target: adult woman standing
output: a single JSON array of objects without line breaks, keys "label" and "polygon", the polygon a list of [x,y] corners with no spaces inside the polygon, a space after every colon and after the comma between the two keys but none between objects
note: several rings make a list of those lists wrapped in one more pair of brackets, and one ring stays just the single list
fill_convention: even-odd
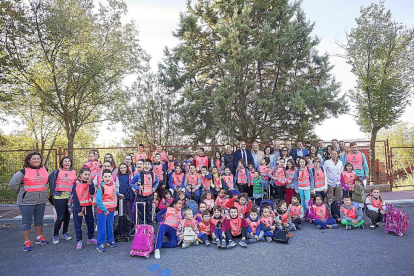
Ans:
[{"label": "adult woman standing", "polygon": [[49,178],[50,198],[50,202],[54,205],[57,215],[54,227],[53,244],[59,244],[59,231],[61,227],[63,221],[62,238],[65,240],[71,240],[72,238],[68,232],[68,228],[70,220],[70,213],[68,207],[68,202],[70,194],[72,191],[73,184],[77,179],[76,171],[72,169],[72,160],[68,156],[61,158],[59,165],[59,169],[55,170],[50,174]]},{"label": "adult woman standing", "polygon": [[47,186],[49,174],[46,168],[42,164],[42,159],[39,153],[35,152],[31,152],[25,157],[23,169],[14,174],[8,185],[11,190],[18,193],[17,202],[22,215],[22,235],[24,240],[23,251],[31,251],[32,249],[30,238],[31,227],[33,218],[34,216],[34,227],[37,236],[35,242],[37,244],[48,244],[49,242],[42,236],[44,214],[47,196]]}]

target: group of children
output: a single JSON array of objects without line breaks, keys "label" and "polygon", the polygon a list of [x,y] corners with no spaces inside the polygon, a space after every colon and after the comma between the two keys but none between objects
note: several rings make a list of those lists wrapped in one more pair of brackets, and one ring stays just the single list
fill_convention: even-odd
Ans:
[{"label": "group of children", "polygon": [[[77,243],[77,249],[83,249],[81,224],[84,216],[88,230],[88,244],[95,244],[98,252],[106,252],[106,246],[116,247],[113,232],[114,213],[117,207],[118,198],[122,198],[126,215],[131,219],[137,211],[140,222],[152,223],[156,212],[156,219],[160,223],[155,249],[155,257],[160,259],[160,248],[165,247],[175,247],[181,244],[184,249],[192,244],[204,243],[208,247],[212,242],[219,248],[231,248],[237,245],[233,238],[240,237],[239,245],[246,248],[248,243],[262,241],[271,242],[280,231],[286,231],[288,239],[292,234],[288,232],[301,229],[303,221],[307,218],[320,229],[337,228],[338,221],[348,229],[363,228],[364,222],[362,208],[371,220],[371,229],[375,229],[385,213],[385,206],[376,188],[364,199],[362,180],[354,175],[351,164],[346,164],[341,180],[346,191],[343,202],[335,216],[331,206],[324,205],[324,192],[326,185],[319,158],[315,158],[310,165],[305,158],[299,157],[298,164],[291,159],[280,158],[277,167],[271,169],[268,158],[264,158],[256,170],[251,163],[247,168],[243,164],[243,160],[239,160],[234,176],[228,168],[220,168],[213,166],[210,172],[206,166],[199,166],[190,160],[186,160],[182,165],[170,155],[165,155],[165,161],[162,161],[160,152],[155,154],[154,162],[141,154],[134,164],[132,155],[127,155],[122,163],[116,168],[112,155],[106,154],[103,165],[99,161],[99,153],[93,149],[88,156],[88,160],[79,172],[78,179],[73,186],[73,210]],[[269,197],[271,189],[275,190],[279,199],[275,207]],[[185,207],[189,201],[195,201],[198,205],[197,212]],[[135,210],[136,201],[146,202],[146,212],[142,209]],[[304,192],[314,192],[312,200],[304,200]],[[94,237],[94,213],[97,226],[97,241]],[[169,241],[163,241],[165,236]]]}]

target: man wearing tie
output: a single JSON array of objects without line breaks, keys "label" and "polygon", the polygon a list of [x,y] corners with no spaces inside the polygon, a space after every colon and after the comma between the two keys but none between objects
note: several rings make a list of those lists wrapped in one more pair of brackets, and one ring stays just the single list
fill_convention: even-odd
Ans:
[{"label": "man wearing tie", "polygon": [[250,150],[246,149],[246,143],[243,141],[241,141],[240,144],[240,149],[235,152],[233,161],[234,163],[234,167],[237,168],[237,163],[239,159],[241,159],[245,161],[245,167],[247,167],[249,163],[253,163],[254,165],[254,160]]}]

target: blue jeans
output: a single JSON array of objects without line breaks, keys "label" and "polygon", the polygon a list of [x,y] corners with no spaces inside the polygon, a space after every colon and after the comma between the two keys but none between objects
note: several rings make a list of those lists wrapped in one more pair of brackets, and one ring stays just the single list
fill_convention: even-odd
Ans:
[{"label": "blue jeans", "polygon": [[222,240],[223,238],[222,233],[222,229],[218,229],[216,228],[214,233],[218,239]]},{"label": "blue jeans", "polygon": [[302,207],[303,207],[303,210],[306,210],[306,203],[310,198],[310,189],[306,190],[298,189],[300,195]]},{"label": "blue jeans", "polygon": [[331,225],[336,223],[336,220],[334,219],[329,219],[324,222],[321,220],[318,219],[314,221],[315,226],[316,225],[320,225],[322,228],[323,229],[324,229],[328,226],[326,225]]},{"label": "blue jeans", "polygon": [[275,234],[274,231],[264,231],[264,237],[269,237],[274,238]]},{"label": "blue jeans", "polygon": [[[200,198],[201,193],[200,189],[198,189],[194,192],[193,197],[194,195],[194,199],[198,204],[200,200]],[[187,189],[186,191],[186,198],[191,199],[191,195],[188,191]]]},{"label": "blue jeans", "polygon": [[97,246],[104,245],[106,241],[110,242],[114,242],[113,228],[114,218],[114,212],[110,212],[107,216],[103,213],[97,213],[97,226],[98,230],[97,232],[98,242]]},{"label": "blue jeans", "polygon": [[92,206],[87,206],[86,208],[85,206],[85,211],[84,216],[80,216],[76,213],[73,214],[73,219],[76,235],[76,240],[77,242],[82,240],[82,225],[83,217],[85,217],[85,220],[87,225],[88,239],[92,239],[94,236],[94,219],[92,210]]},{"label": "blue jeans", "polygon": [[[178,238],[176,235],[176,229],[175,229],[168,225],[164,224],[161,224],[159,228],[157,236],[156,246],[155,249],[166,248],[174,248],[178,246]],[[164,235],[168,240],[167,242],[163,242]]]},{"label": "blue jeans", "polygon": [[200,232],[198,236],[198,238],[202,240],[204,242],[209,239],[210,235],[208,235],[204,233],[202,233]]}]

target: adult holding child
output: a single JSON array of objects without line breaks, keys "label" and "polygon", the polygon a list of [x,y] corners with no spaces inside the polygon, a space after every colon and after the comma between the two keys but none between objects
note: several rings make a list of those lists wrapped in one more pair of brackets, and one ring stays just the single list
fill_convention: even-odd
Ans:
[{"label": "adult holding child", "polygon": [[47,197],[47,188],[49,173],[42,163],[42,159],[40,153],[36,152],[31,152],[25,157],[23,169],[14,174],[8,185],[11,190],[18,194],[17,203],[22,215],[22,235],[24,240],[23,251],[31,251],[32,249],[30,238],[32,221],[34,216],[34,226],[37,238],[34,243],[44,245],[50,243],[43,237],[43,221]]}]

